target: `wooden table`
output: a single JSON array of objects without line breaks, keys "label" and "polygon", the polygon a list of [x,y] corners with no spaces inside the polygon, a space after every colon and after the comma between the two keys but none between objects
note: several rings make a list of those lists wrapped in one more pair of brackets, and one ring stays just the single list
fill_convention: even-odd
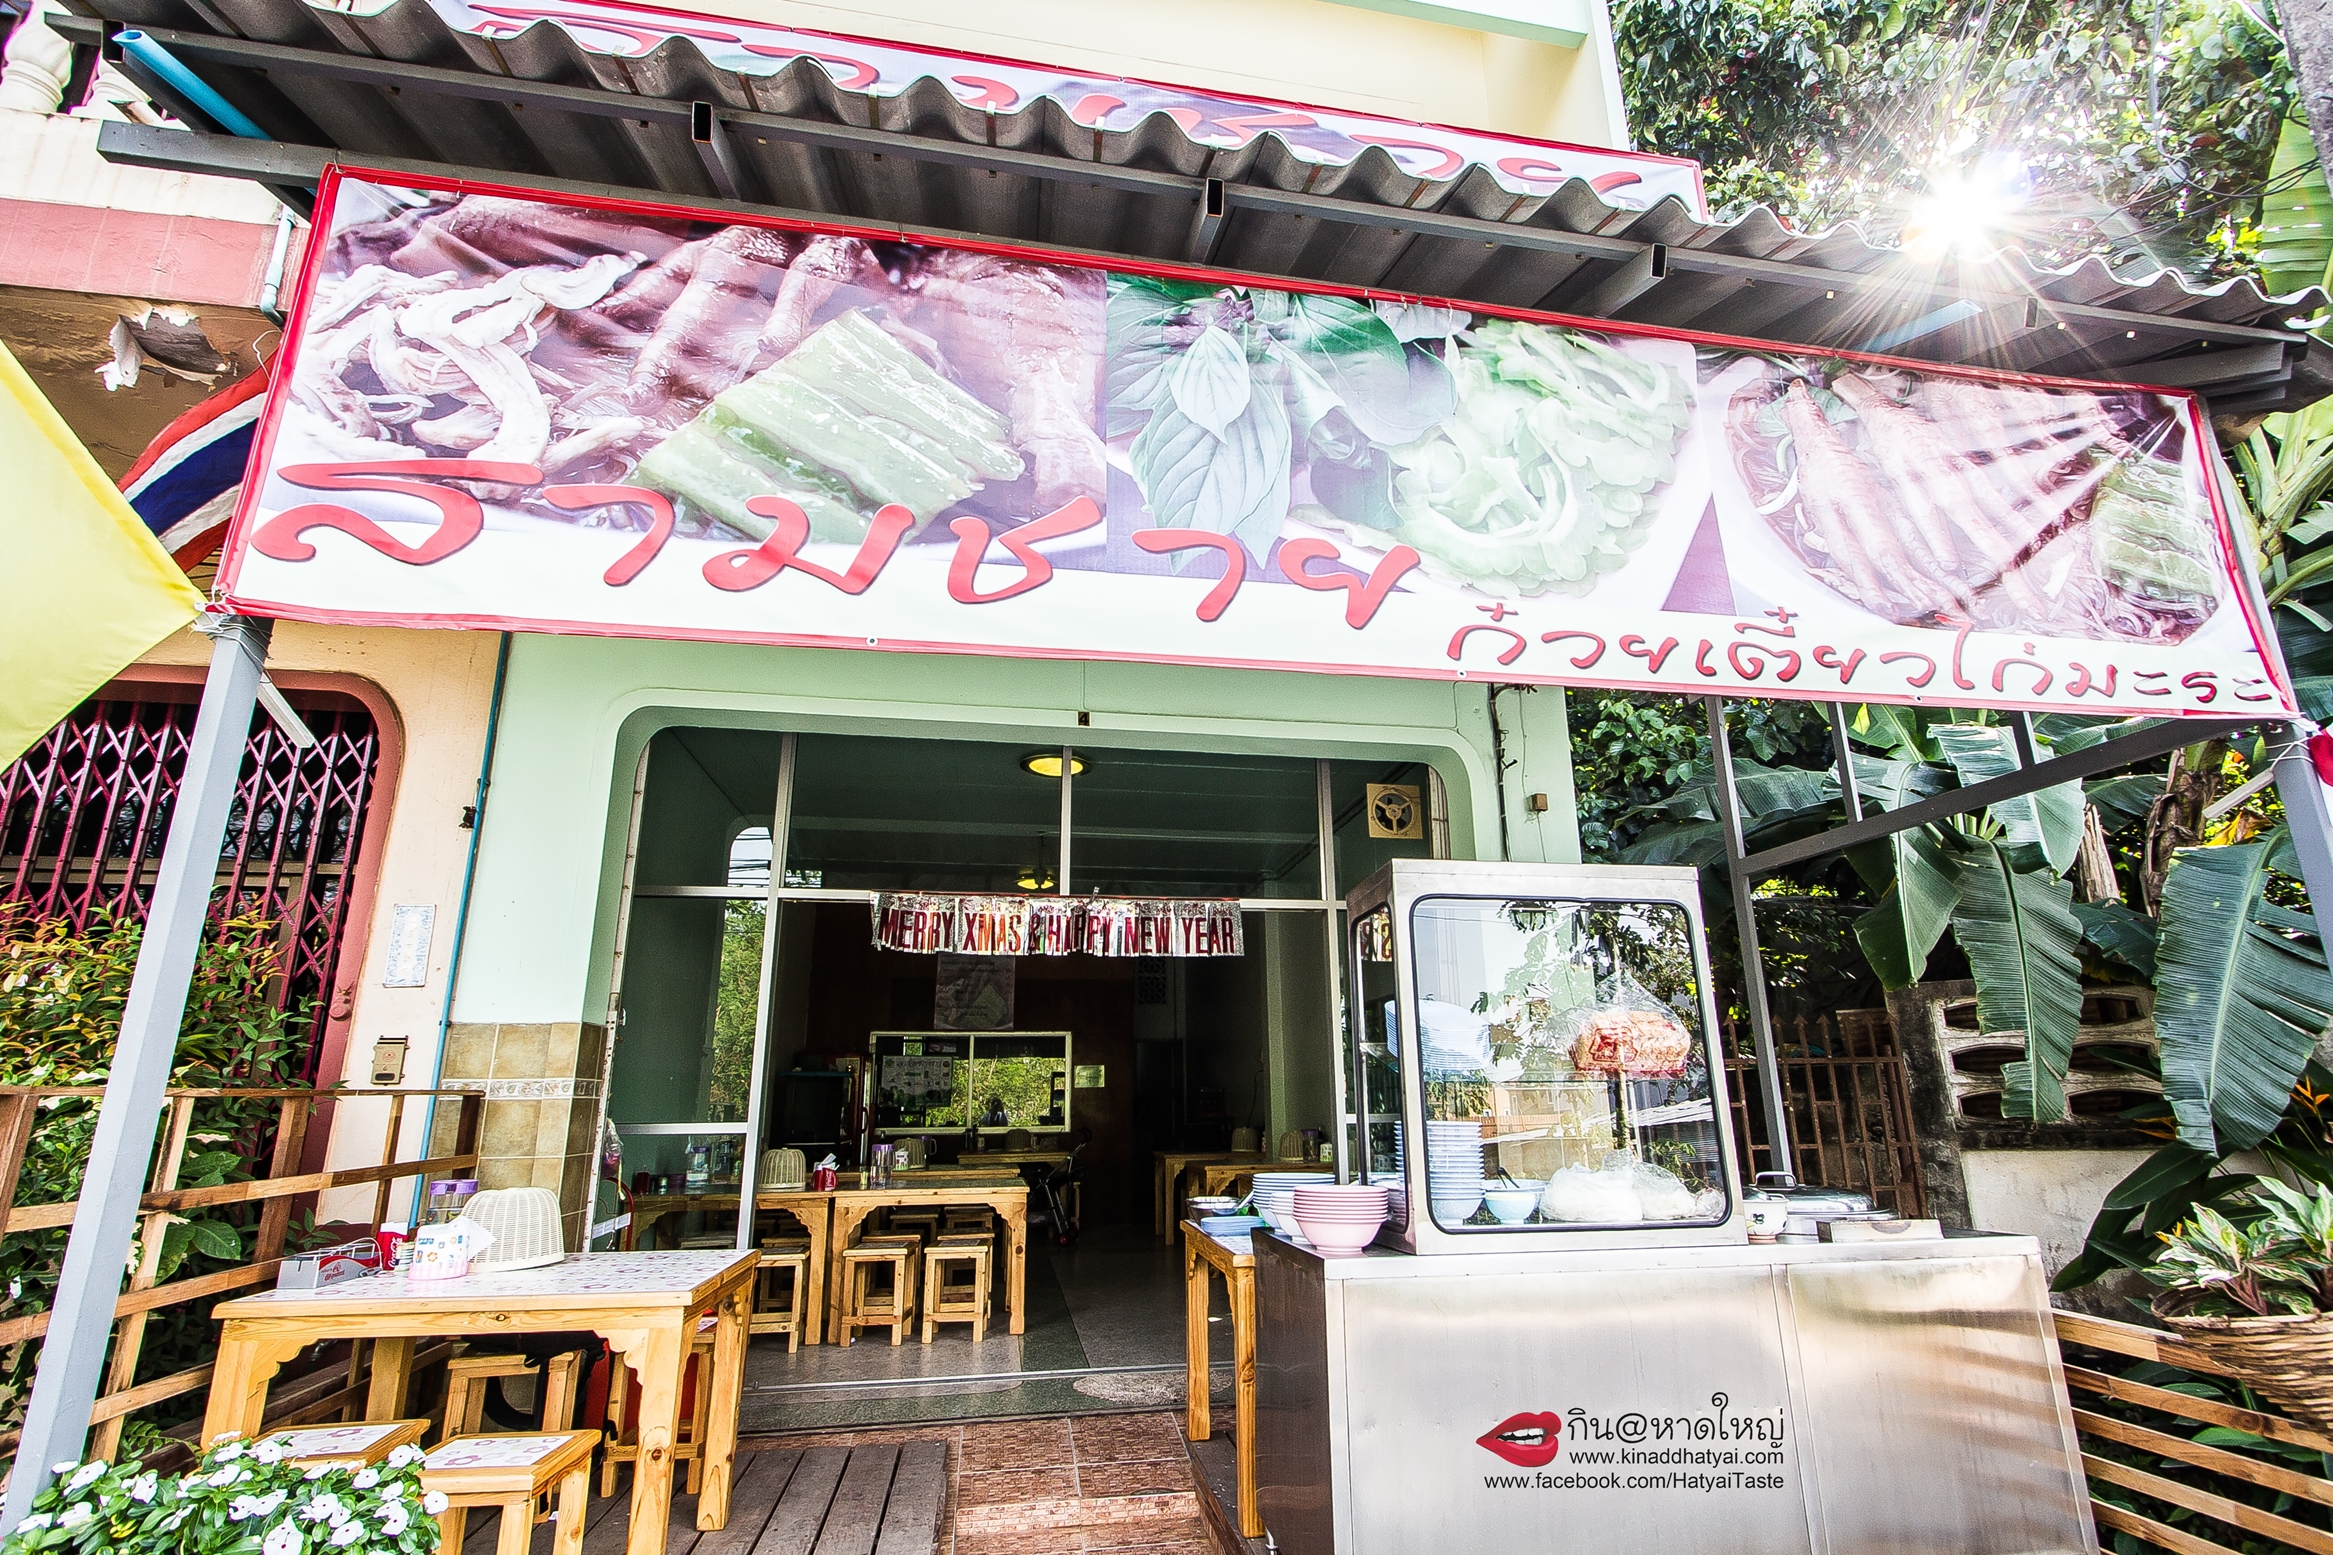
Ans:
[{"label": "wooden table", "polygon": [[1256,1503],[1255,1428],[1256,1332],[1253,1254],[1245,1234],[1230,1242],[1207,1234],[1194,1221],[1180,1225],[1184,1245],[1188,1414],[1186,1435],[1194,1442],[1211,1437],[1209,1338],[1208,1323],[1210,1272],[1220,1274],[1225,1282],[1232,1317],[1234,1358],[1234,1439],[1240,1531],[1247,1538],[1261,1538],[1265,1531]]},{"label": "wooden table", "polygon": [[843,1305],[847,1292],[840,1265],[843,1252],[851,1246],[853,1232],[877,1209],[911,1206],[986,1205],[1004,1222],[1007,1238],[1005,1274],[1008,1304],[1008,1333],[1019,1335],[1025,1330],[1025,1306],[1028,1187],[1021,1180],[992,1178],[987,1181],[925,1186],[897,1184],[880,1188],[845,1188],[832,1194],[833,1216],[829,1237],[828,1301],[830,1329],[839,1336]]},{"label": "wooden table", "polygon": [[1231,1192],[1240,1178],[1249,1177],[1266,1170],[1310,1172],[1328,1170],[1315,1163],[1282,1159],[1275,1164],[1256,1159],[1244,1161],[1201,1163],[1187,1169],[1185,1175],[1196,1173],[1200,1193],[1204,1195],[1221,1195]]},{"label": "wooden table", "polygon": [[1251,1170],[1261,1166],[1266,1159],[1261,1152],[1190,1152],[1156,1151],[1154,1155],[1154,1233],[1171,1245],[1181,1214],[1180,1180],[1191,1165],[1203,1163],[1246,1162]]},{"label": "wooden table", "polygon": [[727,1519],[745,1351],[757,1258],[749,1252],[584,1253],[540,1269],[419,1282],[404,1274],[375,1274],[307,1291],[277,1291],[221,1303],[213,1313],[223,1324],[202,1439],[258,1432],[271,1379],[283,1362],[320,1340],[374,1340],[367,1420],[402,1419],[415,1339],[586,1330],[598,1333],[638,1376],[640,1456],[636,1466],[626,1555],[663,1555],[669,1518],[683,1373],[698,1318],[709,1310],[718,1318],[697,1527],[722,1529]]},{"label": "wooden table", "polygon": [[[821,1343],[828,1256],[831,1194],[796,1190],[770,1190],[756,1192],[758,1211],[784,1211],[797,1219],[810,1242],[803,1343]],[[632,1201],[632,1222],[627,1235],[627,1249],[649,1240],[656,1224],[667,1217],[694,1212],[736,1212],[740,1195],[733,1193],[635,1195]]]}]

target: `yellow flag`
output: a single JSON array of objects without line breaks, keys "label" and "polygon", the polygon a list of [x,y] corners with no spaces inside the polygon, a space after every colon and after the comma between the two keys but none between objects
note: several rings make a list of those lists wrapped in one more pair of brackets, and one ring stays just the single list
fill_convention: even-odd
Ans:
[{"label": "yellow flag", "polygon": [[201,596],[4,345],[0,347],[0,635],[0,765],[13,761],[88,696],[153,645],[190,622],[201,609]]}]

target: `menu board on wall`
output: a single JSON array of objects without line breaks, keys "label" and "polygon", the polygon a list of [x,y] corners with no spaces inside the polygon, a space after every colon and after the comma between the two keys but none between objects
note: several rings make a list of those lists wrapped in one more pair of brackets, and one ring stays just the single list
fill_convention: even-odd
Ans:
[{"label": "menu board on wall", "polygon": [[2197,402],[2181,394],[1944,371],[1380,296],[1278,289],[1201,271],[1101,269],[1050,256],[396,179],[350,171],[326,180],[298,308],[223,575],[238,608],[296,619],[1218,665],[2079,712],[2272,716],[2293,706],[2268,661]]}]

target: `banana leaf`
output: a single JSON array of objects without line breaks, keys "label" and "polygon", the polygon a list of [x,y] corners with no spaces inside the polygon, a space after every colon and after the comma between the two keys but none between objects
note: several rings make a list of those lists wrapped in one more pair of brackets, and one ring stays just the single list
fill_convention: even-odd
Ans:
[{"label": "banana leaf", "polygon": [[2284,122],[2275,151],[2259,219],[2260,241],[2258,260],[2271,295],[2285,295],[2325,280],[2333,253],[2333,201],[2307,123],[2297,110]]},{"label": "banana leaf", "polygon": [[1857,785],[1868,813],[1873,807],[1892,810],[1954,787],[1954,776],[1949,770],[1932,762],[1869,757],[1858,752],[1851,754]]},{"label": "banana leaf", "polygon": [[2087,802],[2101,811],[2102,826],[2109,831],[2144,817],[2165,788],[2165,778],[2161,773],[2124,775],[2090,781],[2084,786]]},{"label": "banana leaf", "polygon": [[2069,1110],[2063,1085],[2080,1019],[2079,949],[2083,927],[2072,911],[2072,885],[2043,871],[2018,869],[2007,846],[1983,841],[1960,861],[1960,892],[1952,927],[1975,975],[1980,1029],[1988,1033],[2023,1032],[2026,1057],[2005,1066],[2004,1116],[2049,1123],[2063,1119]]},{"label": "banana leaf", "polygon": [[[2061,872],[2070,867],[2079,851],[2083,827],[2084,794],[2080,782],[2068,782],[1989,806],[1987,813],[2002,826],[2012,845],[2039,845],[2054,869]],[[1965,787],[2020,770],[2012,732],[2003,726],[1954,724],[1937,727],[1932,733]]]},{"label": "banana leaf", "polygon": [[1849,720],[1850,737],[1857,741],[1887,751],[1893,756],[1909,759],[1938,759],[1939,753],[1925,726],[1924,717],[1920,710],[1907,706],[1891,704],[1866,704],[1858,707]]},{"label": "banana leaf", "polygon": [[2150,983],[2154,980],[2157,964],[2158,924],[2120,902],[2092,903],[2075,903],[2072,910],[2082,924],[2084,941],[2107,958],[2126,966]]},{"label": "banana leaf", "polygon": [[2333,1016],[2333,981],[2311,917],[2276,905],[2267,898],[2272,856],[2282,838],[2272,837],[2242,844],[2182,849],[2175,856],[2164,885],[2158,954],[2156,1021],[2165,1093],[2183,1143],[2218,1156],[2254,1146],[2276,1129],[2317,1037]]},{"label": "banana leaf", "polygon": [[1867,960],[1886,989],[1902,988],[1920,980],[1936,944],[1952,921],[1960,890],[1956,861],[1931,829],[1923,827],[1900,833],[1871,848],[1873,854],[1893,857],[1893,875],[1876,905],[1856,920],[1853,930]]}]

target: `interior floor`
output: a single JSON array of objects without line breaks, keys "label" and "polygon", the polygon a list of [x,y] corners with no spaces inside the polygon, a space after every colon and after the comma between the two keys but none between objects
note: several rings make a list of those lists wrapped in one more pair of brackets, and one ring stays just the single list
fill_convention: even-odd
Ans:
[{"label": "interior floor", "polygon": [[[1003,1302],[999,1298],[985,1338],[976,1345],[964,1324],[943,1325],[928,1346],[912,1335],[894,1348],[883,1330],[869,1330],[847,1348],[821,1343],[789,1355],[782,1338],[756,1339],[748,1354],[740,1429],[756,1433],[982,1418],[1082,1414],[1179,1406],[1184,1400],[1186,1359],[1182,1255],[1131,1225],[1093,1227],[1070,1247],[1029,1244],[1026,1332],[1006,1333]],[[1209,1334],[1211,1393],[1229,1392],[1231,1332],[1220,1282],[1212,1289]]]}]

